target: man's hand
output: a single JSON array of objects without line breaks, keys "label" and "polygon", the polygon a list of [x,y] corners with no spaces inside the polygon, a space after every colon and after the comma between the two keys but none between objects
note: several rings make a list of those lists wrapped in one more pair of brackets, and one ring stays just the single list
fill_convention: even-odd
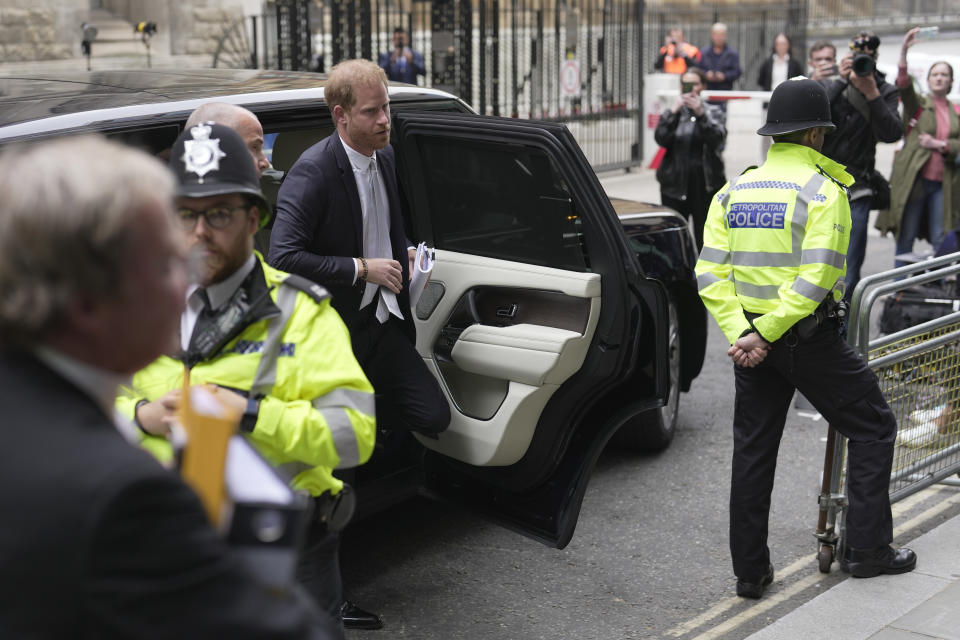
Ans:
[{"label": "man's hand", "polygon": [[880,96],[876,83],[874,73],[871,73],[866,76],[859,76],[853,72],[853,53],[842,59],[839,66],[839,71],[841,76],[848,80],[851,85],[863,94],[866,100],[872,100]]},{"label": "man's hand", "polygon": [[371,258],[366,260],[368,269],[366,280],[373,283],[387,287],[396,294],[399,294],[402,288],[401,277],[402,279],[402,271],[400,263],[395,260],[382,258]]},{"label": "man's hand", "polygon": [[203,386],[219,401],[230,408],[237,414],[242,415],[246,410],[248,401],[246,397],[232,390],[212,384],[207,384]]},{"label": "man's hand", "polygon": [[412,278],[414,271],[417,252],[417,248],[408,248],[408,280]]},{"label": "man's hand", "polygon": [[825,61],[814,67],[812,67],[813,71],[810,76],[810,79],[817,81],[829,78],[834,75],[834,68],[835,64],[833,62]]},{"label": "man's hand", "polygon": [[178,388],[166,393],[158,400],[141,405],[136,411],[136,417],[143,430],[153,435],[166,437],[170,432],[170,425],[175,419],[177,410],[179,406],[182,390]]},{"label": "man's hand", "polygon": [[748,368],[754,367],[761,363],[765,358],[771,346],[756,332],[752,332],[738,339],[728,350],[728,354],[736,365]]},{"label": "man's hand", "polygon": [[703,115],[704,111],[703,103],[698,96],[692,93],[688,93],[681,96],[683,105],[692,110],[696,115],[701,116]]},{"label": "man's hand", "polygon": [[725,78],[725,74],[720,71],[714,71],[713,70],[705,72],[706,79],[711,82],[723,82]]}]

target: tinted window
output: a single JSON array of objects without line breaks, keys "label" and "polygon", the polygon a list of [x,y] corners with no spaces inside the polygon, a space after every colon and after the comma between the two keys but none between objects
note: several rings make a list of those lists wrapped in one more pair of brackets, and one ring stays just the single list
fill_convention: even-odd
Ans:
[{"label": "tinted window", "polygon": [[420,144],[422,166],[435,246],[440,249],[577,271],[588,271],[589,267],[581,232],[581,221],[566,184],[550,158],[542,150],[507,144],[423,137]]}]

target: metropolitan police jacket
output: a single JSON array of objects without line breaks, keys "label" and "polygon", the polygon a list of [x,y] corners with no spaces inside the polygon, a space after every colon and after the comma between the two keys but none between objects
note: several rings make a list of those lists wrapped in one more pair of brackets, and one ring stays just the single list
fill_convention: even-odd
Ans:
[{"label": "metropolitan police jacket", "polygon": [[[854,181],[842,166],[809,147],[787,143],[774,143],[763,166],[745,172],[723,187],[711,203],[704,230],[704,245],[696,267],[700,296],[732,345],[745,332],[754,329],[768,342],[776,341],[799,320],[811,314],[828,294],[838,298],[843,294],[836,288],[843,278],[851,221],[846,190]],[[744,311],[760,315],[750,324]]]},{"label": "metropolitan police jacket", "polygon": [[[322,287],[272,268],[257,253],[257,259],[273,303],[271,312],[254,320],[216,354],[191,366],[190,385],[213,384],[249,394],[260,399],[259,414],[249,438],[265,458],[290,474],[293,488],[305,490],[315,497],[326,491],[338,493],[343,483],[332,475],[332,469],[354,467],[370,459],[375,439],[374,392],[353,354],[349,333]],[[163,356],[134,375],[130,388],[126,388],[116,404],[121,413],[132,418],[137,400],[155,401],[170,390],[182,387],[184,364],[171,356]],[[169,446],[162,438],[147,438],[144,445],[162,458],[171,456]]]}]

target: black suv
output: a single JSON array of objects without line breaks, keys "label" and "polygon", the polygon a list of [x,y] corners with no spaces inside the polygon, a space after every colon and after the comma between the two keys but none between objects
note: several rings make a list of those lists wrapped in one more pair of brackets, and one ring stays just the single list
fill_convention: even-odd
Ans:
[{"label": "black suv", "polygon": [[[389,91],[407,235],[437,249],[432,279],[416,308],[417,348],[447,395],[453,415],[450,427],[436,439],[417,436],[396,449],[405,452],[405,464],[384,463],[382,452],[359,477],[361,507],[393,498],[412,470],[417,488],[481,510],[525,534],[562,548],[571,539],[590,472],[608,439],[639,450],[663,450],[673,437],[681,389],[686,391],[702,366],[706,332],[705,312],[698,299],[693,268],[697,254],[685,221],[667,208],[610,200],[564,124],[480,116],[450,93],[392,84]],[[323,98],[324,76],[307,73],[217,70],[136,71],[0,78],[0,145],[96,131],[161,156],[167,154],[192,109],[210,100],[242,104],[260,117],[273,168],[264,172],[263,190],[272,203],[285,174],[302,152],[335,130]]]}]

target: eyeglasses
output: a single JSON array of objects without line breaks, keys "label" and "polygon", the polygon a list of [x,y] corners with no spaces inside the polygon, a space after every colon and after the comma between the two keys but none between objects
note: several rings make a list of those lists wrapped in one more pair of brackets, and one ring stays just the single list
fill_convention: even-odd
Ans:
[{"label": "eyeglasses", "polygon": [[246,210],[246,207],[242,205],[224,206],[213,207],[203,211],[198,211],[183,207],[177,209],[177,215],[185,231],[192,231],[196,226],[198,220],[202,215],[208,227],[219,230],[226,228],[232,221],[234,217],[234,213],[239,210]]}]

